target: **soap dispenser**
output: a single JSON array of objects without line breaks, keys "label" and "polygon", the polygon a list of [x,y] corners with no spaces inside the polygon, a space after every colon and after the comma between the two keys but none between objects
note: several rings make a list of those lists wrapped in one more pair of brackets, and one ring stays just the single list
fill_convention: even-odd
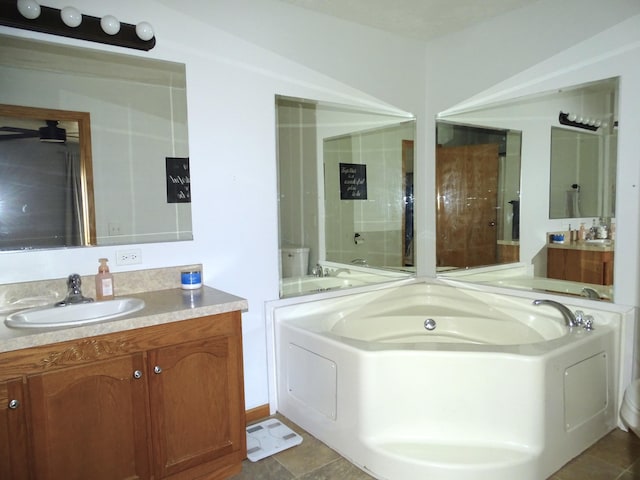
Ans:
[{"label": "soap dispenser", "polygon": [[114,299],[114,289],[113,276],[110,272],[107,264],[108,260],[107,258],[99,258],[100,263],[97,274],[95,278],[96,284],[96,300],[109,300]]}]

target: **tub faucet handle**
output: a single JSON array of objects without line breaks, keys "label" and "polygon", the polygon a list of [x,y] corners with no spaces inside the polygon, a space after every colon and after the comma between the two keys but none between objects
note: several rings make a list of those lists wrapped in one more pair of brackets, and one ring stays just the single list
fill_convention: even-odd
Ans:
[{"label": "tub faucet handle", "polygon": [[584,329],[590,331],[594,329],[593,322],[594,319],[592,315],[586,315],[584,318],[583,324],[582,325]]}]

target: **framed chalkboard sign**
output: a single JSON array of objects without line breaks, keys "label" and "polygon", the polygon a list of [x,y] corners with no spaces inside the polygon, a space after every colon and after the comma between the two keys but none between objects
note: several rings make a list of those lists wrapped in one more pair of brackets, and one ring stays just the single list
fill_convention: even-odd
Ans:
[{"label": "framed chalkboard sign", "polygon": [[367,188],[366,165],[361,164],[339,163],[340,175],[340,196],[341,200],[367,200]]},{"label": "framed chalkboard sign", "polygon": [[190,190],[189,158],[166,157],[166,174],[167,196],[167,203],[191,203]]}]

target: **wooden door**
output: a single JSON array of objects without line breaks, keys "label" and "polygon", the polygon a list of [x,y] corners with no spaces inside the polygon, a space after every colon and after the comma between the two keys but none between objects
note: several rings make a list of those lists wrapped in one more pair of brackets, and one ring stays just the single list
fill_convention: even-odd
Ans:
[{"label": "wooden door", "polygon": [[151,351],[148,355],[149,367],[153,372],[149,382],[151,414],[153,419],[153,438],[156,478],[192,479],[201,475],[229,467],[235,472],[239,471],[242,459],[246,456],[246,434],[244,430],[244,399],[242,382],[241,347],[239,332],[233,336],[218,336]]},{"label": "wooden door", "polygon": [[136,378],[135,372],[144,372],[143,354],[133,355],[61,369],[28,377],[27,383],[29,392],[32,442],[32,461],[34,465],[36,480],[93,480],[148,479],[150,470],[147,422],[148,403],[144,377]]},{"label": "wooden door", "polygon": [[21,377],[4,382],[0,382],[0,479],[25,480],[30,479],[28,468],[28,453],[26,417],[25,413],[26,405],[23,390],[23,381]]},{"label": "wooden door", "polygon": [[436,147],[437,237],[436,241],[437,255],[437,267],[470,267],[496,264],[497,260],[497,198],[499,158],[497,144],[450,147]]}]

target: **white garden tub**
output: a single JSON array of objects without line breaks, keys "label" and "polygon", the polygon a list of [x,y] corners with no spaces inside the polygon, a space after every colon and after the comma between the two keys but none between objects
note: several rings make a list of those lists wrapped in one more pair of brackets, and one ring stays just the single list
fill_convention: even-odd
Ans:
[{"label": "white garden tub", "polygon": [[[548,306],[533,306],[531,298],[490,293],[418,281],[411,284],[274,308],[278,410],[374,477],[392,480],[534,480],[545,479],[616,426],[618,398],[618,348],[621,314],[583,309],[594,316],[595,329],[568,328],[558,311]],[[435,323],[435,329],[425,330],[426,321]]]}]

